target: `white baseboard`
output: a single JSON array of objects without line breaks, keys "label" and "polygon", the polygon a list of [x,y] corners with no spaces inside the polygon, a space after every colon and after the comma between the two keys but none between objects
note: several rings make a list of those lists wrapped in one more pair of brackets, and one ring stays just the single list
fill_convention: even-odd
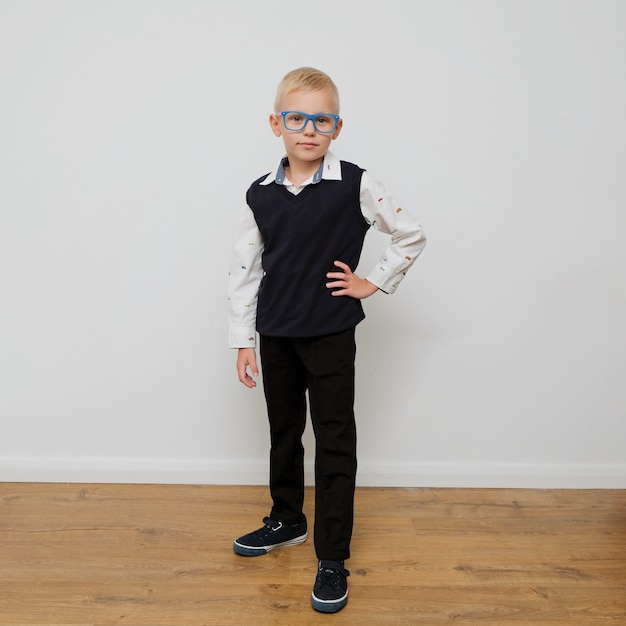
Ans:
[{"label": "white baseboard", "polygon": [[[0,457],[0,482],[130,483],[135,484],[267,484],[268,476],[267,461],[153,459],[65,457],[61,458]],[[361,461],[359,465],[357,484],[363,487],[423,487],[456,488],[619,489],[626,489],[626,464],[579,464],[575,465],[537,464],[426,463],[420,464],[389,464]],[[308,462],[305,468],[307,484],[313,485],[313,467]]]},{"label": "white baseboard", "polygon": [[490,464],[472,463],[431,463],[404,465],[378,464],[368,465],[364,463],[359,466],[359,483],[364,486],[432,487],[445,488],[517,488],[540,489],[626,489],[626,464],[579,464],[575,465],[494,463]]}]

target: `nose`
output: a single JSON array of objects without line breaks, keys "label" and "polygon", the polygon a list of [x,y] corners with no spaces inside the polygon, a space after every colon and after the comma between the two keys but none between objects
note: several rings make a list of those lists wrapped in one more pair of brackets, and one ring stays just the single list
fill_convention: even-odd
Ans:
[{"label": "nose", "polygon": [[313,120],[309,119],[305,124],[304,129],[303,127],[303,132],[307,134],[315,134],[316,130],[314,125]]}]

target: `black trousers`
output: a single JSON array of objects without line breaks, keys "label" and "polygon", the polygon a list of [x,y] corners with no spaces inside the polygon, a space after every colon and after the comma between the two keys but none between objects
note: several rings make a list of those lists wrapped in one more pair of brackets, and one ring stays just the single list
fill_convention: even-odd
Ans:
[{"label": "black trousers", "polygon": [[355,483],[357,465],[356,452],[356,429],[354,413],[355,329],[341,333],[311,338],[283,338],[260,336],[260,347],[264,388],[270,427],[270,491],[273,503],[271,518],[287,524],[299,523],[303,518],[304,482],[304,452],[302,437],[306,425],[307,389],[315,441],[315,510],[314,543],[318,559],[341,560],[349,558],[352,533]]}]

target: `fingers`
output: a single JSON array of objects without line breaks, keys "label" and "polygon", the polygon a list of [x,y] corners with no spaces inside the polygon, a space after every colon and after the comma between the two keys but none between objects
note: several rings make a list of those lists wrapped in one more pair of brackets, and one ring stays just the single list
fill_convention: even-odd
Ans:
[{"label": "fingers", "polygon": [[[348,285],[347,281],[341,279],[335,281],[326,283],[326,287],[329,288],[344,288]],[[331,277],[331,274],[327,276]],[[337,279],[340,276],[336,276]]]},{"label": "fingers", "polygon": [[[336,279],[340,281],[345,281],[349,280],[353,273],[350,267],[346,264],[340,261],[335,261],[333,264],[343,270],[340,272],[330,272],[326,274],[327,278]],[[335,286],[336,287],[346,286],[343,284],[332,284],[330,283],[326,285],[329,287]]]},{"label": "fingers", "polygon": [[334,289],[331,294],[333,296],[348,296],[357,299],[363,299],[369,297],[379,289],[366,279],[360,277],[352,271],[348,265],[340,261],[335,261],[333,264],[343,270],[342,272],[329,272],[326,276],[331,279],[336,279],[331,282],[326,283],[326,287],[330,289]]},{"label": "fingers", "polygon": [[363,299],[369,297],[379,289],[377,287],[366,279],[361,278],[354,274],[353,274],[345,280],[326,283],[326,286],[330,289],[334,288],[335,290],[331,292],[331,296],[349,296],[356,299]]},{"label": "fingers", "polygon": [[237,368],[239,381],[248,387],[251,387],[251,382],[254,382],[250,376],[247,371],[247,367],[245,364]]},{"label": "fingers", "polygon": [[247,386],[249,386],[248,381],[249,376],[247,372],[247,365],[245,364],[241,364],[241,366],[238,362],[237,368],[238,378],[240,382]]},{"label": "fingers", "polygon": [[239,379],[241,383],[243,383],[246,387],[251,388],[257,387],[256,386],[256,382],[249,374],[245,373],[243,375],[239,375]]},{"label": "fingers", "polygon": [[[256,359],[256,353],[254,349],[240,349],[237,361],[237,372],[239,381],[247,387],[252,388],[256,387],[256,383],[252,376],[259,376],[258,375],[258,369]],[[248,371],[249,367],[252,375],[251,377]]]},{"label": "fingers", "polygon": [[335,260],[334,265],[342,269],[345,274],[352,274],[352,271],[349,266],[341,261]]},{"label": "fingers", "polygon": [[350,286],[350,282],[354,276],[349,266],[341,261],[336,260],[333,264],[344,271],[338,272],[329,272],[326,276],[330,279],[336,279],[332,282],[325,283],[327,288],[337,290],[332,292],[332,295],[346,295]]}]

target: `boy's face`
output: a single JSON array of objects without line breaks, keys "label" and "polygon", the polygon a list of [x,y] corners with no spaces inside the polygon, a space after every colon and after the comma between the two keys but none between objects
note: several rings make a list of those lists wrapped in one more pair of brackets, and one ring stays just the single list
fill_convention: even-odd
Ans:
[{"label": "boy's face", "polygon": [[[270,114],[270,123],[272,130],[277,137],[282,137],[290,162],[296,160],[308,162],[321,161],[329,148],[331,141],[338,137],[342,126],[342,120],[340,120],[332,134],[318,133],[312,121],[308,121],[304,129],[296,132],[287,130],[284,126],[282,116],[278,114]],[[308,114],[337,113],[332,97],[326,90],[308,91],[298,90],[289,93],[283,97],[280,111],[296,111]]]}]

